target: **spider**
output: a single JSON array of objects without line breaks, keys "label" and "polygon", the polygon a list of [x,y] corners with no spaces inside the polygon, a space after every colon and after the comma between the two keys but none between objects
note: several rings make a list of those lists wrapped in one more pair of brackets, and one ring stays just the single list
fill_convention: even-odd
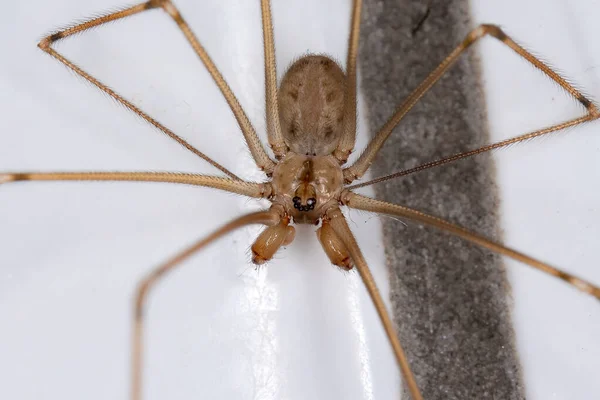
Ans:
[{"label": "spider", "polygon": [[[547,269],[544,265],[440,221],[412,211],[375,202],[354,194],[347,188],[357,177],[361,177],[377,152],[368,150],[353,165],[345,165],[346,159],[353,147],[355,124],[355,70],[352,66],[355,61],[354,52],[350,51],[346,77],[335,61],[323,57],[301,58],[290,68],[280,88],[279,111],[273,62],[267,64],[267,71],[272,71],[267,80],[267,123],[270,143],[275,155],[275,160],[271,159],[261,146],[241,110],[237,108],[237,116],[256,162],[271,180],[266,183],[243,183],[223,168],[219,169],[231,178],[193,176],[188,174],[132,173],[105,174],[11,173],[2,175],[4,182],[23,180],[154,180],[203,185],[270,200],[274,204],[270,211],[251,214],[226,227],[231,228],[246,222],[261,222],[269,226],[260,237],[253,248],[255,262],[260,263],[272,257],[275,250],[293,239],[293,229],[290,223],[320,223],[319,238],[333,263],[348,270],[353,262],[364,279],[378,309],[414,397],[419,398],[418,390],[412,379],[382,302],[371,282],[369,272],[344,219],[338,210],[340,205],[371,211],[384,211],[437,226],[476,241],[504,254]],[[311,96],[311,91],[301,95],[300,87],[324,76],[329,78],[327,85],[333,86],[333,95],[322,93],[325,103],[347,99],[333,108],[339,113],[342,108],[344,117],[299,121],[284,112],[295,109],[284,101]],[[125,15],[161,7],[185,30],[181,17],[170,2],[150,2],[124,11]],[[146,291],[159,275],[153,275],[139,287],[137,309],[137,334],[141,336],[142,304]],[[484,26],[473,31],[468,43],[490,32],[503,41],[509,41],[495,26]],[[63,33],[56,33],[42,40],[39,47],[57,58],[62,57],[51,48],[53,43],[67,36]],[[598,297],[598,289],[568,275],[553,273]],[[571,92],[588,110],[585,120],[598,118],[598,111],[588,100],[576,92]],[[268,3],[263,1],[263,9],[266,38],[270,37]],[[390,132],[391,127],[379,134],[371,149],[377,149]],[[139,396],[139,367],[134,367],[134,394]],[[359,13],[354,11],[353,37],[357,38]],[[266,41],[267,60],[272,62],[272,39]],[[235,108],[235,98],[222,86],[225,95]],[[315,137],[306,136],[297,141],[298,133],[317,132]],[[163,265],[164,270],[174,267],[179,258]],[[141,340],[137,339],[134,347],[138,356]],[[200,153],[183,143],[186,148],[203,157]],[[205,56],[203,60],[210,67],[210,62]],[[355,10],[360,7],[360,2],[355,2]],[[307,73],[311,79],[299,77]],[[397,117],[408,111],[407,106]],[[316,124],[317,129],[305,128]],[[571,124],[584,121],[582,117]],[[193,37],[187,37],[194,43]]]}]

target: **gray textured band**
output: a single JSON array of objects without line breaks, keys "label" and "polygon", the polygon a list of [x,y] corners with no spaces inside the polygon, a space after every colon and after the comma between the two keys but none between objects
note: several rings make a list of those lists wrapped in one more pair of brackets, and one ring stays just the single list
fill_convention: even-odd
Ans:
[{"label": "gray textured band", "polygon": [[[524,399],[519,363],[515,351],[507,297],[508,287],[500,258],[454,237],[430,229],[383,218],[386,252],[390,270],[394,316],[405,348],[425,399]],[[464,37],[470,28],[467,0],[432,0],[427,18],[416,33],[412,32],[427,11],[427,1],[395,0],[365,0],[359,57],[362,91],[365,97],[370,131],[374,134],[408,94]],[[419,103],[397,127],[373,165],[373,177],[379,176],[488,143],[484,99],[478,82],[479,72],[476,58],[471,51]],[[498,237],[497,216],[498,195],[494,181],[494,164],[488,154],[376,185],[378,198],[416,208],[447,219],[490,237]]]}]

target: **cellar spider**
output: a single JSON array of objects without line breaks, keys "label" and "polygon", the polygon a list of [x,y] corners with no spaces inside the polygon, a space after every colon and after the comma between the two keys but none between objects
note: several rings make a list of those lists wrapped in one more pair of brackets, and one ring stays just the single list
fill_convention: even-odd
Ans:
[{"label": "cellar spider", "polygon": [[3,189],[4,189],[4,188],[3,187]]}]

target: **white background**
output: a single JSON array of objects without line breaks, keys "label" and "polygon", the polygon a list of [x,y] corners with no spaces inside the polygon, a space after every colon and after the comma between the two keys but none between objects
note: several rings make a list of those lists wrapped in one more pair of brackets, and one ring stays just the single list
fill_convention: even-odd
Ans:
[{"label": "white background", "polygon": [[[103,183],[22,183],[0,187],[0,397],[24,399],[126,398],[129,381],[129,342],[132,294],[137,282],[154,267],[227,220],[265,205],[208,189],[161,184]],[[314,227],[299,227],[296,241],[257,273],[249,262],[248,248],[259,229],[243,229],[191,259],[150,294],[146,368],[145,398],[254,398],[259,399],[398,398],[398,370],[362,287],[354,274],[343,274],[329,265],[314,236]],[[0,100],[3,119],[0,144],[0,171],[162,170],[216,173],[212,168],[139,120],[34,47],[39,39],[54,28],[121,4],[104,1],[61,1],[6,5],[1,24]],[[224,100],[174,24],[158,10],[65,40],[57,48],[199,148],[245,179],[260,180]],[[497,153],[506,243],[600,284],[596,249],[600,236],[600,140],[598,123]],[[511,263],[517,341],[529,396],[533,399],[593,399],[600,391],[595,375],[600,368],[600,309],[598,303],[557,281]],[[589,0],[572,5],[559,1],[474,2],[476,21],[497,23],[596,97],[600,91],[600,52],[594,49],[600,2]],[[264,132],[264,105],[260,17],[258,1],[182,1],[176,3],[221,70],[260,133]],[[491,127],[496,140],[582,113],[558,87],[489,39],[482,47]],[[337,0],[322,5],[317,1],[276,1],[273,8],[279,75],[292,59],[307,52],[326,52],[344,61],[350,4]],[[386,288],[378,218],[351,212],[352,225],[385,293]]]},{"label": "white background", "polygon": [[[505,243],[600,285],[598,247],[600,240],[600,123],[596,123],[495,153],[501,190],[503,226],[505,233]],[[600,383],[597,378],[600,370],[600,304],[592,298],[579,293],[558,281],[515,263],[510,263],[509,275],[515,299],[514,319],[519,353],[524,372],[528,399],[595,399],[600,394]],[[555,67],[593,98],[600,99],[600,52],[593,42],[600,32],[596,23],[600,10],[598,1],[511,1],[501,3],[473,2],[476,20],[498,23],[518,41]],[[583,115],[583,108],[571,100],[559,87],[491,38],[483,47],[484,72],[492,137],[497,140]]]}]

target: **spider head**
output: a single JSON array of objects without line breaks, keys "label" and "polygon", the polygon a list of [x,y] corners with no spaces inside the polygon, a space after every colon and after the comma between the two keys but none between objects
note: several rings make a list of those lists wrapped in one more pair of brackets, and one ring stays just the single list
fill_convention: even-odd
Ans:
[{"label": "spider head", "polygon": [[277,165],[274,171],[272,184],[273,192],[273,203],[282,205],[288,215],[293,217],[295,223],[316,223],[331,204],[337,204],[343,183],[343,174],[338,161],[332,156],[320,156],[315,157],[289,153]]},{"label": "spider head", "polygon": [[317,203],[315,187],[311,184],[306,182],[302,182],[295,191],[295,195],[292,199],[293,205],[296,210],[303,212],[313,211]]}]

